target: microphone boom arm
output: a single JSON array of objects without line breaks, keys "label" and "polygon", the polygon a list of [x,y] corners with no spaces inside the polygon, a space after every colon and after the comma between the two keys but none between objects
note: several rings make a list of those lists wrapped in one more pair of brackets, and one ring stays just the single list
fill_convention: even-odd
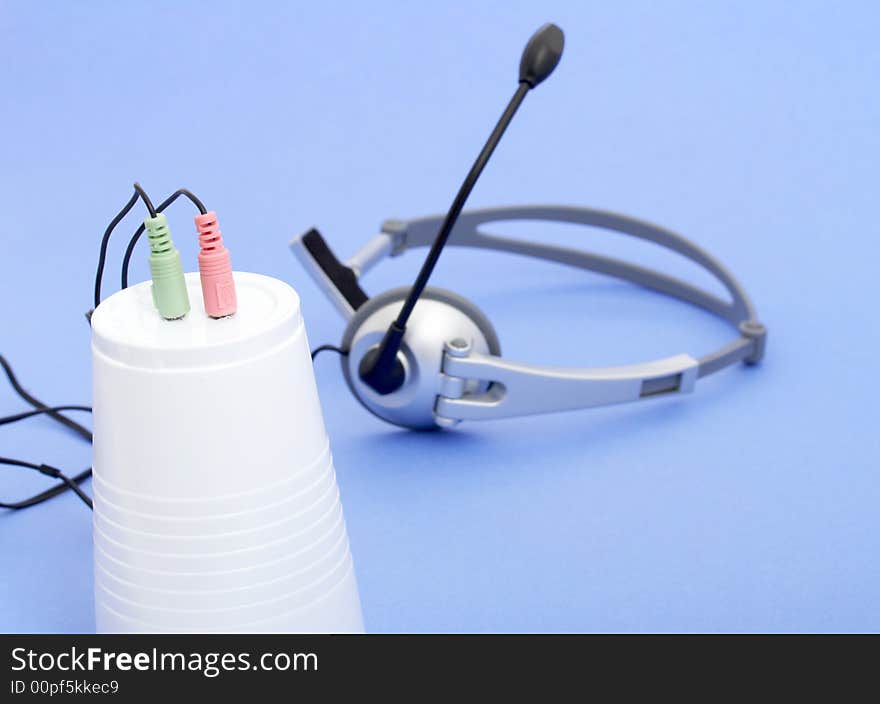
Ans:
[{"label": "microphone boom arm", "polygon": [[432,273],[456,222],[472,190],[510,123],[528,92],[553,72],[561,56],[564,42],[562,31],[553,24],[545,24],[533,35],[524,50],[520,65],[519,82],[516,90],[462,184],[444,220],[418,275],[395,320],[387,330],[379,346],[365,355],[359,367],[359,375],[365,384],[381,395],[391,394],[401,387],[405,380],[405,371],[397,355],[401,347],[408,320]]},{"label": "microphone boom arm", "polygon": [[462,184],[450,209],[446,216],[414,283],[395,320],[389,328],[375,353],[366,356],[360,370],[362,379],[381,395],[395,391],[402,383],[402,367],[396,374],[393,369],[399,365],[397,357],[406,329],[407,322],[433,271],[456,222],[473,188],[517,110],[531,87],[527,82],[521,82]]}]

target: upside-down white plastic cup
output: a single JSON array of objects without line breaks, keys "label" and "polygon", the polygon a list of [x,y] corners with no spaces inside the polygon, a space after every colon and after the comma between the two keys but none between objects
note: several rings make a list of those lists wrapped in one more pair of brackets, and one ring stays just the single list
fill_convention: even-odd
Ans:
[{"label": "upside-down white plastic cup", "polygon": [[183,320],[163,321],[153,307],[149,282],[125,289],[107,299],[93,312],[94,514],[96,623],[98,632],[362,632],[363,624],[352,559],[298,299],[292,288],[274,278],[235,272],[239,309],[233,317],[214,320],[204,314],[198,274],[186,275],[192,310]]}]

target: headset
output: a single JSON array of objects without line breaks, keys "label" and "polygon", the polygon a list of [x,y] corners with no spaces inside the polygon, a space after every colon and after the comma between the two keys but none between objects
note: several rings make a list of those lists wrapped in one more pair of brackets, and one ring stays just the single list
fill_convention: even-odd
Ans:
[{"label": "headset", "polygon": [[[767,332],[746,292],[731,274],[707,252],[680,235],[650,223],[601,210],[562,206],[514,206],[462,212],[469,194],[525,96],[552,73],[561,58],[565,36],[556,25],[545,24],[531,37],[521,57],[518,87],[464,181],[447,215],[405,220],[387,220],[379,232],[345,263],[339,261],[316,228],[292,240],[291,249],[347,322],[340,347],[323,346],[341,353],[342,372],[352,393],[367,410],[390,423],[413,429],[450,428],[465,420],[486,420],[593,407],[693,391],[696,380],[739,362],[756,365],[765,353]],[[473,303],[451,291],[426,285],[446,244],[520,254],[611,276],[693,304],[731,323],[738,335],[725,346],[697,359],[686,353],[638,364],[596,368],[567,368],[540,366],[503,359],[497,333],[487,317]],[[720,281],[731,297],[727,300],[659,271],[586,251],[488,234],[486,224],[518,220],[574,223],[614,231],[660,245],[697,263]],[[370,298],[357,280],[386,257],[398,256],[409,249],[429,246],[430,250],[412,287],[396,288]]]},{"label": "headset", "polygon": [[[462,212],[465,202],[524,97],[552,73],[562,56],[565,36],[557,26],[547,23],[531,37],[522,55],[517,89],[466,177],[446,215],[384,222],[379,233],[344,263],[339,261],[316,228],[293,240],[292,250],[347,322],[340,346],[323,345],[312,351],[313,359],[322,349],[340,352],[342,371],[350,390],[366,409],[390,423],[413,429],[451,428],[464,420],[487,420],[600,406],[693,391],[696,380],[739,362],[755,366],[765,355],[767,332],[743,287],[714,257],[680,235],[644,221],[596,209],[562,206],[515,206]],[[503,359],[498,336],[489,319],[476,305],[454,292],[426,285],[446,244],[520,254],[614,277],[695,305],[729,322],[738,335],[724,346],[697,359],[685,353],[639,364],[597,368],[567,368],[540,366]],[[235,313],[236,302],[230,262],[216,218],[190,190],[178,189],[156,207],[137,182],[130,199],[109,224],[102,238],[95,280],[94,305],[99,305],[110,234],[140,199],[150,214],[133,235],[123,257],[121,287],[126,288],[133,249],[146,229],[149,236],[153,299],[160,316],[173,321],[189,312],[180,261],[162,212],[183,195],[200,210],[195,220],[200,242],[199,266],[206,313],[218,319]],[[486,225],[519,220],[573,223],[614,231],[660,245],[693,261],[713,275],[729,293],[729,301],[659,271],[586,251],[488,234]],[[360,286],[359,278],[383,260],[417,247],[431,247],[414,284],[369,297]],[[90,442],[93,436],[88,428],[63,414],[68,411],[91,411],[91,407],[78,405],[49,406],[24,390],[6,359],[0,355],[0,366],[15,391],[33,409],[0,418],[0,427],[45,414]],[[22,509],[39,504],[71,488],[89,508],[92,500],[77,486],[91,475],[90,468],[70,477],[50,465],[0,456],[0,465],[27,468],[62,481],[23,502],[0,502],[0,508]]]}]

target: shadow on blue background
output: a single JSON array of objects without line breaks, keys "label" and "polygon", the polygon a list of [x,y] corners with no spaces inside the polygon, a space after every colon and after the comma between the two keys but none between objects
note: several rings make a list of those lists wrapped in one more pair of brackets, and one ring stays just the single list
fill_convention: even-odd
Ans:
[{"label": "shadow on blue background", "polygon": [[[399,3],[4,3],[0,9],[3,157],[0,171],[2,326],[0,346],[30,390],[53,403],[84,403],[90,396],[88,310],[99,236],[138,178],[156,199],[186,185],[217,210],[236,268],[279,276],[300,290],[312,344],[338,341],[343,323],[286,250],[289,238],[317,224],[341,258],[349,255],[388,218],[443,212],[514,87],[519,51],[535,27],[551,19],[567,31],[566,53],[557,72],[527,100],[475,191],[471,206],[550,202],[587,205],[625,212],[679,230],[720,258],[745,283],[770,331],[769,357],[758,369],[737,368],[701,382],[692,397],[530,419],[466,425],[454,433],[419,435],[394,430],[365,413],[345,389],[335,358],[319,357],[316,369],[342,491],[368,628],[375,631],[741,631],[880,630],[876,400],[877,202],[879,13],[874,3]],[[511,358],[541,363],[591,365],[642,361],[684,351],[700,356],[727,340],[731,331],[701,312],[600,277],[509,256],[450,251],[440,262],[435,282],[471,298],[490,315]],[[25,513],[0,515],[0,630],[87,631],[93,629],[90,518],[74,496],[64,496]],[[90,449],[44,419],[0,429],[2,454],[52,463],[74,472],[90,464]],[[363,285],[372,293],[411,280],[419,258],[411,255],[369,274]],[[189,205],[168,212],[186,263],[196,266]],[[21,497],[45,487],[45,480],[7,469],[0,484],[3,498]],[[107,292],[114,290],[132,216],[111,246]],[[598,248],[666,264],[660,253],[616,240]],[[532,236],[591,246],[602,234],[557,230]],[[8,389],[0,395],[0,413],[18,411],[22,405]],[[143,250],[134,262],[133,281],[147,277]]]}]

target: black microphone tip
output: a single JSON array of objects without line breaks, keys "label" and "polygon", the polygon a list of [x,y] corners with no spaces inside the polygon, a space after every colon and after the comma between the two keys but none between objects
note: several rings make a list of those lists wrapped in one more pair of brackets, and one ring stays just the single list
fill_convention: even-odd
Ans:
[{"label": "black microphone tip", "polygon": [[558,64],[562,55],[564,46],[564,35],[561,29],[553,23],[547,23],[537,30],[529,40],[523,52],[520,65],[519,76],[520,83],[526,82],[532,89],[543,81],[551,74]]}]

